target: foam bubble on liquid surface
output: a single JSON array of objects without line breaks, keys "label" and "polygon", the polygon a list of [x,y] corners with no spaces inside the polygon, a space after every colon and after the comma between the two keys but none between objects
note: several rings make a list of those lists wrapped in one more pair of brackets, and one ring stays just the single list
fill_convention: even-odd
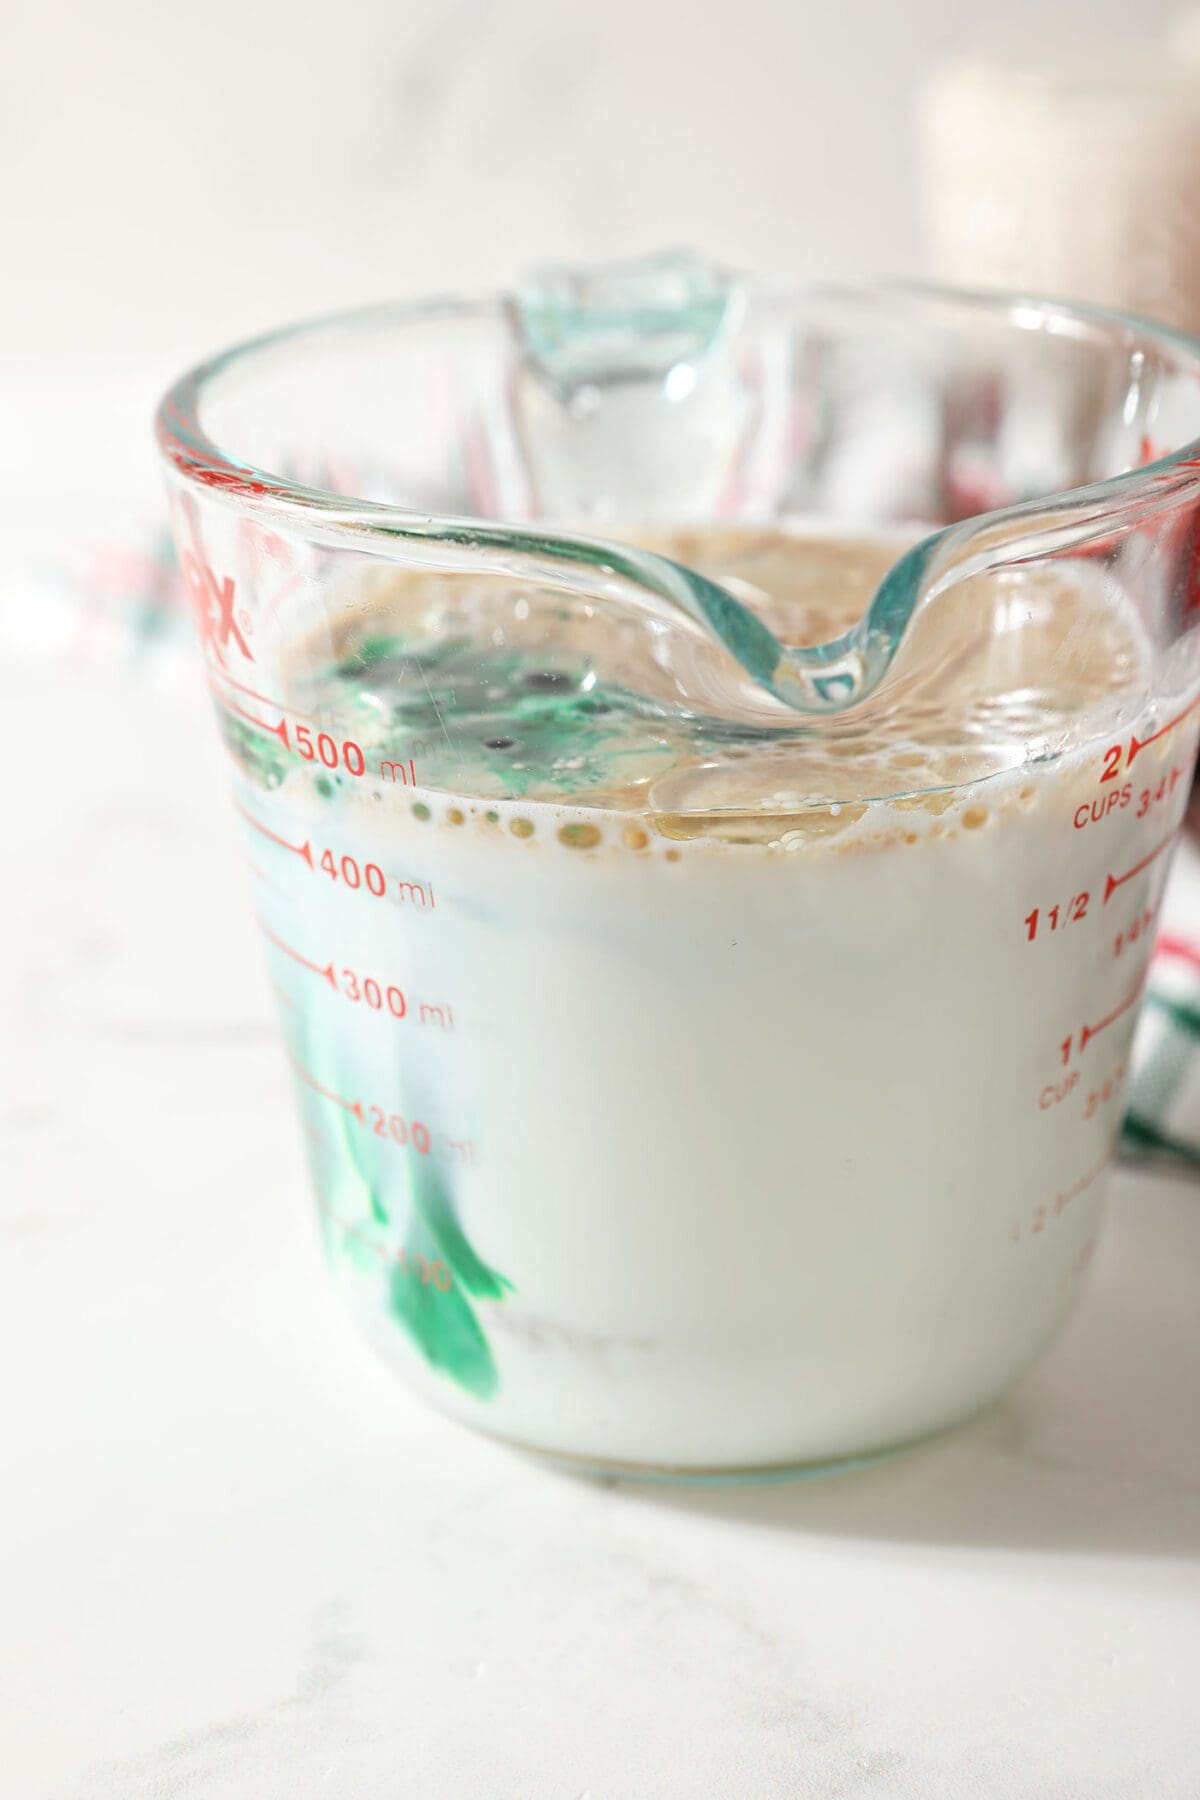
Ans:
[{"label": "foam bubble on liquid surface", "polygon": [[[1045,564],[974,576],[919,610],[882,688],[844,715],[804,721],[756,690],[722,647],[688,621],[607,596],[584,600],[506,576],[377,572],[359,585],[338,623],[294,647],[287,673],[288,689],[306,707],[332,715],[372,761],[412,759],[420,786],[458,796],[647,813],[665,834],[791,843],[841,835],[857,822],[864,802],[973,783],[1030,761],[1046,761],[1097,735],[1141,684],[1143,661],[1133,623],[1099,568]],[[858,621],[905,542],[894,537],[832,536],[772,526],[715,526],[625,534],[720,581],[789,645],[827,642]]]}]

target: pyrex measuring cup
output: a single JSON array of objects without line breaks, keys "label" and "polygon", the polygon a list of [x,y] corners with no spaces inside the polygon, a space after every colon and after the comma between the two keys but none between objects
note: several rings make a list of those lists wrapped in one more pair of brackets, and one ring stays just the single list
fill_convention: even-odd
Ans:
[{"label": "pyrex measuring cup", "polygon": [[1057,305],[936,293],[774,294],[681,257],[585,276],[550,272],[511,298],[369,312],[298,328],[235,350],[185,377],[158,416],[178,543],[199,627],[308,1145],[328,1263],[369,1338],[422,1392],[483,1430],[590,1465],[695,1472],[801,1466],[896,1446],[970,1413],[1013,1381],[1066,1315],[1093,1248],[1151,936],[1197,746],[1200,350],[1163,329]]}]

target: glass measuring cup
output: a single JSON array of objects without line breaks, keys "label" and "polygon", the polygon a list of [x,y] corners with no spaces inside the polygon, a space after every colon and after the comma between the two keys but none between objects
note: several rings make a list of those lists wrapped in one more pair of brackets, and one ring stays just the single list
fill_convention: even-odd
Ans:
[{"label": "glass measuring cup", "polygon": [[902,1444],[971,1413],[1027,1367],[1069,1309],[1092,1250],[1157,908],[1197,749],[1200,349],[1163,329],[1050,303],[925,292],[776,295],[684,257],[586,275],[550,271],[510,298],[371,311],[294,329],[235,350],[182,379],[158,414],[176,532],[224,741],[310,1155],[328,1263],[369,1339],[426,1395],[481,1429],[589,1466],[695,1473],[818,1465]]}]

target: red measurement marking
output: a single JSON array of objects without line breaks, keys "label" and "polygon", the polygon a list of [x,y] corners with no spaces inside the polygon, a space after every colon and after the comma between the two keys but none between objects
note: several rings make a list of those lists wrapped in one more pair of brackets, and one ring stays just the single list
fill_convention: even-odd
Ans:
[{"label": "red measurement marking", "polygon": [[[1127,781],[1119,789],[1115,789],[1090,802],[1083,802],[1076,808],[1073,819],[1074,828],[1078,830],[1085,829],[1092,823],[1098,824],[1113,816],[1114,811],[1123,809],[1131,803],[1133,796],[1132,783]],[[1107,772],[1100,777],[1102,781],[1110,778]],[[1119,756],[1121,747],[1114,746]]]},{"label": "red measurement marking", "polygon": [[1150,866],[1174,841],[1177,833],[1173,832],[1149,854],[1120,876],[1115,876],[1110,873],[1107,878],[1104,900],[1105,905],[1117,889]]},{"label": "red measurement marking", "polygon": [[380,1243],[361,1227],[344,1219],[329,1206],[322,1196],[318,1195],[318,1209],[341,1231],[359,1241],[384,1261],[396,1262],[403,1271],[419,1280],[423,1286],[431,1287],[440,1292],[449,1292],[453,1285],[452,1273],[441,1259],[430,1260],[419,1254],[414,1254],[411,1258],[403,1246],[393,1250]]},{"label": "red measurement marking", "polygon": [[287,705],[272,696],[266,696],[234,680],[219,665],[210,665],[211,672],[218,675],[225,684],[238,692],[259,702],[274,707],[283,712],[305,720],[313,720],[315,716],[293,706]]},{"label": "red measurement marking", "polygon": [[220,666],[224,664],[224,651],[232,638],[245,660],[254,661],[253,654],[238,624],[234,614],[235,584],[232,577],[225,577],[219,581],[212,569],[196,554],[185,550],[182,559],[184,578],[202,640]]},{"label": "red measurement marking", "polygon": [[1113,953],[1114,959],[1120,956],[1126,948],[1138,942],[1144,934],[1150,930],[1157,919],[1159,906],[1147,906],[1139,917],[1134,918],[1122,931],[1118,933],[1113,945]]},{"label": "red measurement marking", "polygon": [[[326,847],[319,860],[319,869],[335,882],[340,878],[351,892],[364,889],[370,896],[384,898],[387,891],[387,879],[380,867],[369,861],[362,865],[350,854],[342,854],[339,861],[334,851]],[[425,905],[425,891],[416,884],[421,896],[420,905]],[[400,889],[412,888],[414,884],[400,882]],[[430,905],[434,904],[431,886],[429,892]]]},{"label": "red measurement marking", "polygon": [[360,1099],[352,1101],[320,1084],[295,1058],[289,1058],[296,1073],[310,1088],[356,1117],[360,1124],[365,1122],[365,1114],[363,1104]]},{"label": "red measurement marking", "polygon": [[[1091,894],[1085,890],[1064,904],[1054,904],[1045,915],[1044,922],[1049,932],[1055,932],[1073,922],[1080,922],[1086,918]],[[1041,908],[1036,907],[1023,920],[1026,930],[1026,941],[1035,943],[1039,930],[1039,924],[1043,921]]]},{"label": "red measurement marking", "polygon": [[1090,1120],[1103,1107],[1109,1104],[1118,1094],[1125,1079],[1126,1071],[1124,1063],[1117,1066],[1099,1088],[1094,1089],[1088,1094],[1083,1111],[1084,1120]]},{"label": "red measurement marking", "polygon": [[1072,1071],[1061,1080],[1048,1084],[1041,1090],[1038,1101],[1038,1110],[1047,1111],[1066,1100],[1077,1085],[1080,1079],[1078,1071]]},{"label": "red measurement marking", "polygon": [[247,857],[247,867],[252,877],[271,889],[272,892],[284,897],[284,892],[267,872],[251,859]]},{"label": "red measurement marking", "polygon": [[1182,961],[1194,968],[1200,969],[1200,949],[1186,940],[1170,935],[1163,935],[1158,941],[1155,953],[1169,959]]},{"label": "red measurement marking", "polygon": [[355,1238],[362,1242],[377,1255],[387,1261],[391,1256],[385,1246],[380,1244],[361,1228],[344,1219],[330,1207],[323,1197],[318,1194],[317,1201],[319,1210],[339,1229],[347,1235]]},{"label": "red measurement marking", "polygon": [[259,927],[270,942],[302,966],[326,979],[336,992],[337,986],[333,963],[319,965],[304,956],[277,936],[262,920],[257,919]]},{"label": "red measurement marking", "polygon": [[1146,978],[1144,974],[1136,987],[1123,1002],[1096,1024],[1090,1026],[1086,1024],[1082,1027],[1080,1035],[1080,1052],[1087,1048],[1088,1043],[1120,1018],[1137,1003],[1145,985]]},{"label": "red measurement marking", "polygon": [[1110,1148],[1104,1155],[1073,1187],[1066,1191],[1057,1193],[1055,1198],[1054,1210],[1057,1216],[1076,1198],[1100,1176],[1109,1165],[1114,1153]]},{"label": "red measurement marking", "polygon": [[1188,707],[1145,740],[1140,740],[1135,734],[1131,734],[1127,762],[1127,766],[1132,766],[1137,754],[1174,730],[1200,705],[1200,695]]},{"label": "red measurement marking", "polygon": [[286,720],[282,719],[277,724],[271,724],[247,712],[227,697],[217,695],[218,702],[228,710],[259,730],[273,733],[279,736],[285,747],[290,748],[290,744]]},{"label": "red measurement marking", "polygon": [[417,786],[414,761],[410,758],[406,762],[380,761],[380,780],[387,780],[407,786]]},{"label": "red measurement marking", "polygon": [[313,865],[313,856],[310,842],[306,840],[304,844],[297,845],[273,832],[238,802],[234,799],[235,810],[258,832],[276,844],[301,856],[311,869]]}]

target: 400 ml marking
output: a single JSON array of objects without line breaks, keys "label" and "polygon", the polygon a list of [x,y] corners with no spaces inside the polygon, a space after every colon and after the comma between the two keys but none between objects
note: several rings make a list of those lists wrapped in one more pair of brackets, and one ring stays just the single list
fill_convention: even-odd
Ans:
[{"label": "400 ml marking", "polygon": [[[297,856],[312,873],[319,873],[336,882],[340,881],[348,890],[379,899],[387,898],[390,882],[381,867],[372,861],[362,861],[350,854],[314,845],[310,838],[298,844],[278,834],[235,799],[234,805],[240,816],[258,833],[279,847]],[[397,877],[392,885],[396,899],[421,909],[436,910],[437,903],[433,885]]]}]

